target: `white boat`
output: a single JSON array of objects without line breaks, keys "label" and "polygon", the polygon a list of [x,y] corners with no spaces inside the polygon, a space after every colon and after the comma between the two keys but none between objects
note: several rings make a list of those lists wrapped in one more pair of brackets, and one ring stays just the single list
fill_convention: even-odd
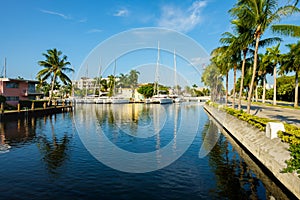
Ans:
[{"label": "white boat", "polygon": [[82,98],[75,98],[75,103],[78,104],[83,104],[84,103],[84,99]]},{"label": "white boat", "polygon": [[169,96],[173,101],[175,103],[179,103],[183,102],[183,98],[181,96],[175,95],[169,95]]},{"label": "white boat", "polygon": [[83,103],[86,104],[94,104],[95,102],[94,103],[94,98],[86,97],[85,99],[84,97]]},{"label": "white boat", "polygon": [[127,99],[120,97],[114,97],[110,99],[112,104],[128,104],[130,102],[129,99]]},{"label": "white boat", "polygon": [[176,103],[180,103],[184,100],[182,98],[178,97],[174,99],[174,102]]},{"label": "white boat", "polygon": [[106,99],[108,99],[108,97],[99,97],[94,99],[95,104],[103,104]]},{"label": "white boat", "polygon": [[150,104],[151,103],[151,99],[147,99],[149,98],[145,99],[144,103],[146,104]]},{"label": "white boat", "polygon": [[104,103],[108,102],[109,97],[108,97],[106,93],[102,93],[99,97],[94,98],[94,102],[97,104],[104,104]]},{"label": "white boat", "polygon": [[150,102],[151,100],[151,103],[168,104],[169,104],[173,103],[173,99],[169,98],[168,95],[158,94],[159,95],[155,95],[151,98]]}]

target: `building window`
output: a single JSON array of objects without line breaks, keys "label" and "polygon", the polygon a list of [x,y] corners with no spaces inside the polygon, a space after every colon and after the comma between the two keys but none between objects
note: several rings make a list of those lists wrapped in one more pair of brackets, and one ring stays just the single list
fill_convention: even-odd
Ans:
[{"label": "building window", "polygon": [[29,83],[28,86],[28,92],[31,93],[35,93],[35,84],[33,83]]},{"label": "building window", "polygon": [[6,101],[19,101],[19,97],[17,96],[7,96],[6,99]]},{"label": "building window", "polygon": [[19,83],[11,82],[7,82],[6,84],[6,88],[19,88]]}]

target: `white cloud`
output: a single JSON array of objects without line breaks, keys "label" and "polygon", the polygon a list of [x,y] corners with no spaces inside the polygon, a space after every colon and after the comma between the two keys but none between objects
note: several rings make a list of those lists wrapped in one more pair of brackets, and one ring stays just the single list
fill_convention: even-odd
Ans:
[{"label": "white cloud", "polygon": [[207,63],[209,63],[210,57],[194,57],[196,58],[191,58],[190,63],[192,65],[199,68],[199,69],[203,69],[205,68]]},{"label": "white cloud", "polygon": [[91,30],[87,31],[87,33],[99,33],[103,31],[100,29],[89,29]]},{"label": "white cloud", "polygon": [[193,29],[200,23],[202,19],[201,14],[201,10],[207,5],[206,1],[201,0],[199,1],[195,1],[189,8],[185,9],[182,8],[169,5],[164,5],[161,9],[162,13],[160,18],[158,21],[158,26],[173,29],[182,32],[188,32]]},{"label": "white cloud", "polygon": [[115,12],[114,16],[121,17],[125,17],[129,15],[129,13],[128,9],[124,8],[121,9]]},{"label": "white cloud", "polygon": [[64,14],[52,11],[46,10],[41,9],[40,11],[47,14],[55,15],[61,17],[65,19],[71,19],[71,17]]},{"label": "white cloud", "polygon": [[86,23],[88,21],[86,20],[88,19],[84,18],[77,21],[79,23]]}]

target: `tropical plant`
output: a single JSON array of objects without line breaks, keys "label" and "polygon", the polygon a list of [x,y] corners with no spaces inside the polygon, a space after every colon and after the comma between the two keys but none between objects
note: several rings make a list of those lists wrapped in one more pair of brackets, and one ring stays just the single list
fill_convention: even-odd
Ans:
[{"label": "tropical plant", "polygon": [[154,84],[146,84],[148,85],[143,85],[141,86],[137,89],[138,93],[142,94],[142,96],[143,94],[145,98],[149,98],[153,96],[154,92]]},{"label": "tropical plant", "polygon": [[202,75],[201,80],[204,84],[210,88],[211,94],[211,101],[215,102],[217,99],[217,97],[222,95],[223,85],[222,80],[223,82],[222,76],[217,66],[213,63],[206,67]]},{"label": "tropical plant", "polygon": [[266,78],[267,74],[272,72],[272,71],[269,59],[268,60],[267,54],[259,54],[258,71],[258,81],[259,79],[262,83],[263,89],[262,99],[262,103],[265,103],[266,90],[266,86],[267,80]]},{"label": "tropical plant", "polygon": [[273,89],[274,87],[273,93],[274,91],[273,98],[273,105],[276,105],[277,86],[277,66],[280,60],[280,53],[279,46],[280,48],[280,43],[277,44],[277,45],[271,48],[267,48],[266,51],[266,55],[270,65],[273,69],[273,75],[272,73],[274,80],[274,84]]},{"label": "tropical plant", "polygon": [[57,50],[56,48],[53,49],[51,49],[47,50],[47,53],[43,53],[43,55],[46,59],[43,61],[39,61],[38,64],[43,67],[45,68],[40,71],[39,71],[37,75],[37,79],[41,80],[42,82],[48,79],[49,77],[51,80],[51,87],[49,97],[48,105],[50,105],[51,99],[52,101],[54,87],[58,77],[66,86],[69,83],[73,83],[70,79],[65,73],[71,72],[75,71],[71,68],[66,66],[70,65],[70,62],[67,61],[67,57],[66,55],[62,55],[62,52]]},{"label": "tropical plant", "polygon": [[241,50],[239,46],[237,45],[239,41],[239,40],[238,36],[234,35],[235,34],[228,32],[226,32],[222,34],[222,38],[220,40],[221,43],[229,45],[225,54],[228,58],[228,62],[231,66],[232,65],[234,75],[233,80],[233,88],[232,92],[233,98],[232,105],[233,109],[235,107],[236,89],[235,91],[236,85],[236,78],[237,68],[239,64],[241,57]]},{"label": "tropical plant", "polygon": [[257,66],[258,52],[259,44],[261,37],[267,29],[269,27],[275,22],[280,20],[282,16],[291,15],[295,10],[295,6],[288,5],[278,8],[278,4],[277,0],[238,0],[238,2],[232,10],[233,15],[238,16],[239,19],[243,19],[243,23],[248,27],[253,27],[254,30],[255,48],[254,56],[253,71],[248,95],[247,112],[250,113],[251,103],[251,98],[253,90]]},{"label": "tropical plant", "polygon": [[107,92],[108,88],[108,84],[106,79],[101,79],[100,84],[101,86],[100,91],[105,92]]},{"label": "tropical plant", "polygon": [[120,87],[124,88],[129,86],[129,79],[127,74],[120,73],[119,77],[118,75],[118,79],[117,83],[118,87]]},{"label": "tropical plant", "polygon": [[128,80],[131,86],[132,90],[132,97],[134,97],[134,92],[137,86],[138,82],[138,76],[140,73],[139,71],[135,70],[131,70],[128,77]]},{"label": "tropical plant", "polygon": [[221,74],[225,76],[225,105],[227,105],[228,101],[228,83],[229,77],[228,79],[230,67],[230,59],[228,55],[226,54],[228,47],[229,46],[222,46],[213,50],[211,54],[212,57],[211,60],[218,68]]},{"label": "tropical plant", "polygon": [[[241,101],[243,89],[245,72],[246,60],[249,49],[249,45],[254,42],[253,37],[254,31],[252,27],[247,24],[243,24],[243,19],[236,18],[231,21],[232,25],[233,23],[233,28],[234,32],[238,35],[236,39],[231,44],[231,49],[235,49],[235,51],[240,50],[242,53],[243,59],[242,57],[241,75],[239,93],[238,106],[238,110],[242,109],[241,108]],[[234,15],[234,11],[230,10],[229,12]]]},{"label": "tropical plant", "polygon": [[110,97],[114,95],[115,93],[115,85],[116,79],[114,75],[110,75],[109,77],[108,75],[108,85],[109,91],[108,96]]},{"label": "tropical plant", "polygon": [[295,44],[291,44],[285,45],[290,49],[288,53],[282,55],[281,66],[281,72],[285,72],[286,73],[291,72],[295,72],[295,91],[294,106],[295,108],[298,107],[298,89],[299,85],[298,81],[300,69],[300,41],[297,41],[299,42]]}]

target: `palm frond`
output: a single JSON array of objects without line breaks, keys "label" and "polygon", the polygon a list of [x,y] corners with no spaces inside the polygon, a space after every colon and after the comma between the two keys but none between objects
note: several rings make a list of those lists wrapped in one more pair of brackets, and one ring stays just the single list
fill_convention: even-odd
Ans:
[{"label": "palm frond", "polygon": [[278,33],[286,36],[299,37],[300,37],[300,26],[295,25],[281,24],[282,25],[278,24],[277,25],[273,25],[271,28],[271,29],[274,33]]}]

